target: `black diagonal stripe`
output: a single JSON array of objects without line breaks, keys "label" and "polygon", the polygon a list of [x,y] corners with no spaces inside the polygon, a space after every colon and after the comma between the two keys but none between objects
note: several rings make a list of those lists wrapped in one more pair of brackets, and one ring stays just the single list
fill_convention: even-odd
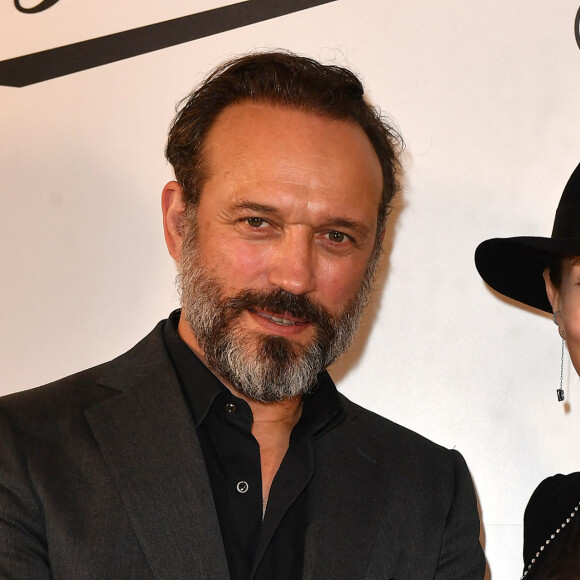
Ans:
[{"label": "black diagonal stripe", "polygon": [[332,2],[337,0],[248,0],[248,1],[230,5],[151,25],[6,60],[0,62],[0,85],[21,87],[125,59],[274,18]]}]

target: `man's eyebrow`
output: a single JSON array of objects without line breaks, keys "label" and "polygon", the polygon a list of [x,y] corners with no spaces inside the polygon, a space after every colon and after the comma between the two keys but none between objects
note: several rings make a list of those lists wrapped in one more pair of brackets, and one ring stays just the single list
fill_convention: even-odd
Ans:
[{"label": "man's eyebrow", "polygon": [[249,210],[270,215],[278,213],[278,211],[275,207],[264,204],[248,201],[242,200],[236,202],[234,206],[234,210]]},{"label": "man's eyebrow", "polygon": [[356,232],[359,236],[364,237],[368,236],[370,233],[370,228],[364,224],[347,218],[341,217],[335,217],[327,220],[326,224],[330,227],[334,227],[342,229],[347,229],[351,231]]}]

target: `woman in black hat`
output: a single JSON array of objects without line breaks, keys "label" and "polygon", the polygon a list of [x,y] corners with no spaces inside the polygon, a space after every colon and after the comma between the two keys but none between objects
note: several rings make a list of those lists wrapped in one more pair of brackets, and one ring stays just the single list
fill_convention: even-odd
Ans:
[{"label": "woman in black hat", "polygon": [[[551,238],[532,237],[494,238],[481,243],[474,254],[478,271],[487,284],[500,293],[530,306],[551,313],[563,340],[562,349],[565,341],[575,370],[580,374],[580,165],[578,165],[566,185],[556,212]],[[580,476],[580,472],[566,476],[557,475],[543,481],[531,497],[524,516],[524,577],[528,580],[580,580]],[[561,383],[557,393],[558,401],[565,399]]]}]

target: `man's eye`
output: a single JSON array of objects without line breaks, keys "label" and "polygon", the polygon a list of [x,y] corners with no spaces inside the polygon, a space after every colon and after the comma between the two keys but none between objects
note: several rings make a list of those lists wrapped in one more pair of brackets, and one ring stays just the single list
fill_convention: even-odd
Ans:
[{"label": "man's eye", "polygon": [[246,221],[251,227],[258,228],[265,224],[265,222],[262,218],[252,217],[251,218],[247,218]]},{"label": "man's eye", "polygon": [[327,234],[329,240],[336,243],[340,243],[344,242],[347,238],[347,237],[344,233],[337,231],[332,231]]}]

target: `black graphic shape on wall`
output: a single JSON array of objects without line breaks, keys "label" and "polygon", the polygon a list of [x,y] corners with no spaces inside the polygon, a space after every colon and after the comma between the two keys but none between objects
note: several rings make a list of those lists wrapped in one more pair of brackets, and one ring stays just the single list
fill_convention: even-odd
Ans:
[{"label": "black graphic shape on wall", "polygon": [[29,14],[41,12],[50,8],[56,4],[60,0],[44,0],[34,7],[26,8],[21,5],[19,0],[14,0],[14,4],[18,11]]},{"label": "black graphic shape on wall", "polygon": [[575,20],[575,36],[578,47],[579,49],[580,47],[580,9],[579,7]]},{"label": "black graphic shape on wall", "polygon": [[216,34],[332,2],[337,0],[248,0],[248,1],[230,5],[155,24],[10,59],[0,61],[0,85],[5,86],[21,87],[89,69]]}]

